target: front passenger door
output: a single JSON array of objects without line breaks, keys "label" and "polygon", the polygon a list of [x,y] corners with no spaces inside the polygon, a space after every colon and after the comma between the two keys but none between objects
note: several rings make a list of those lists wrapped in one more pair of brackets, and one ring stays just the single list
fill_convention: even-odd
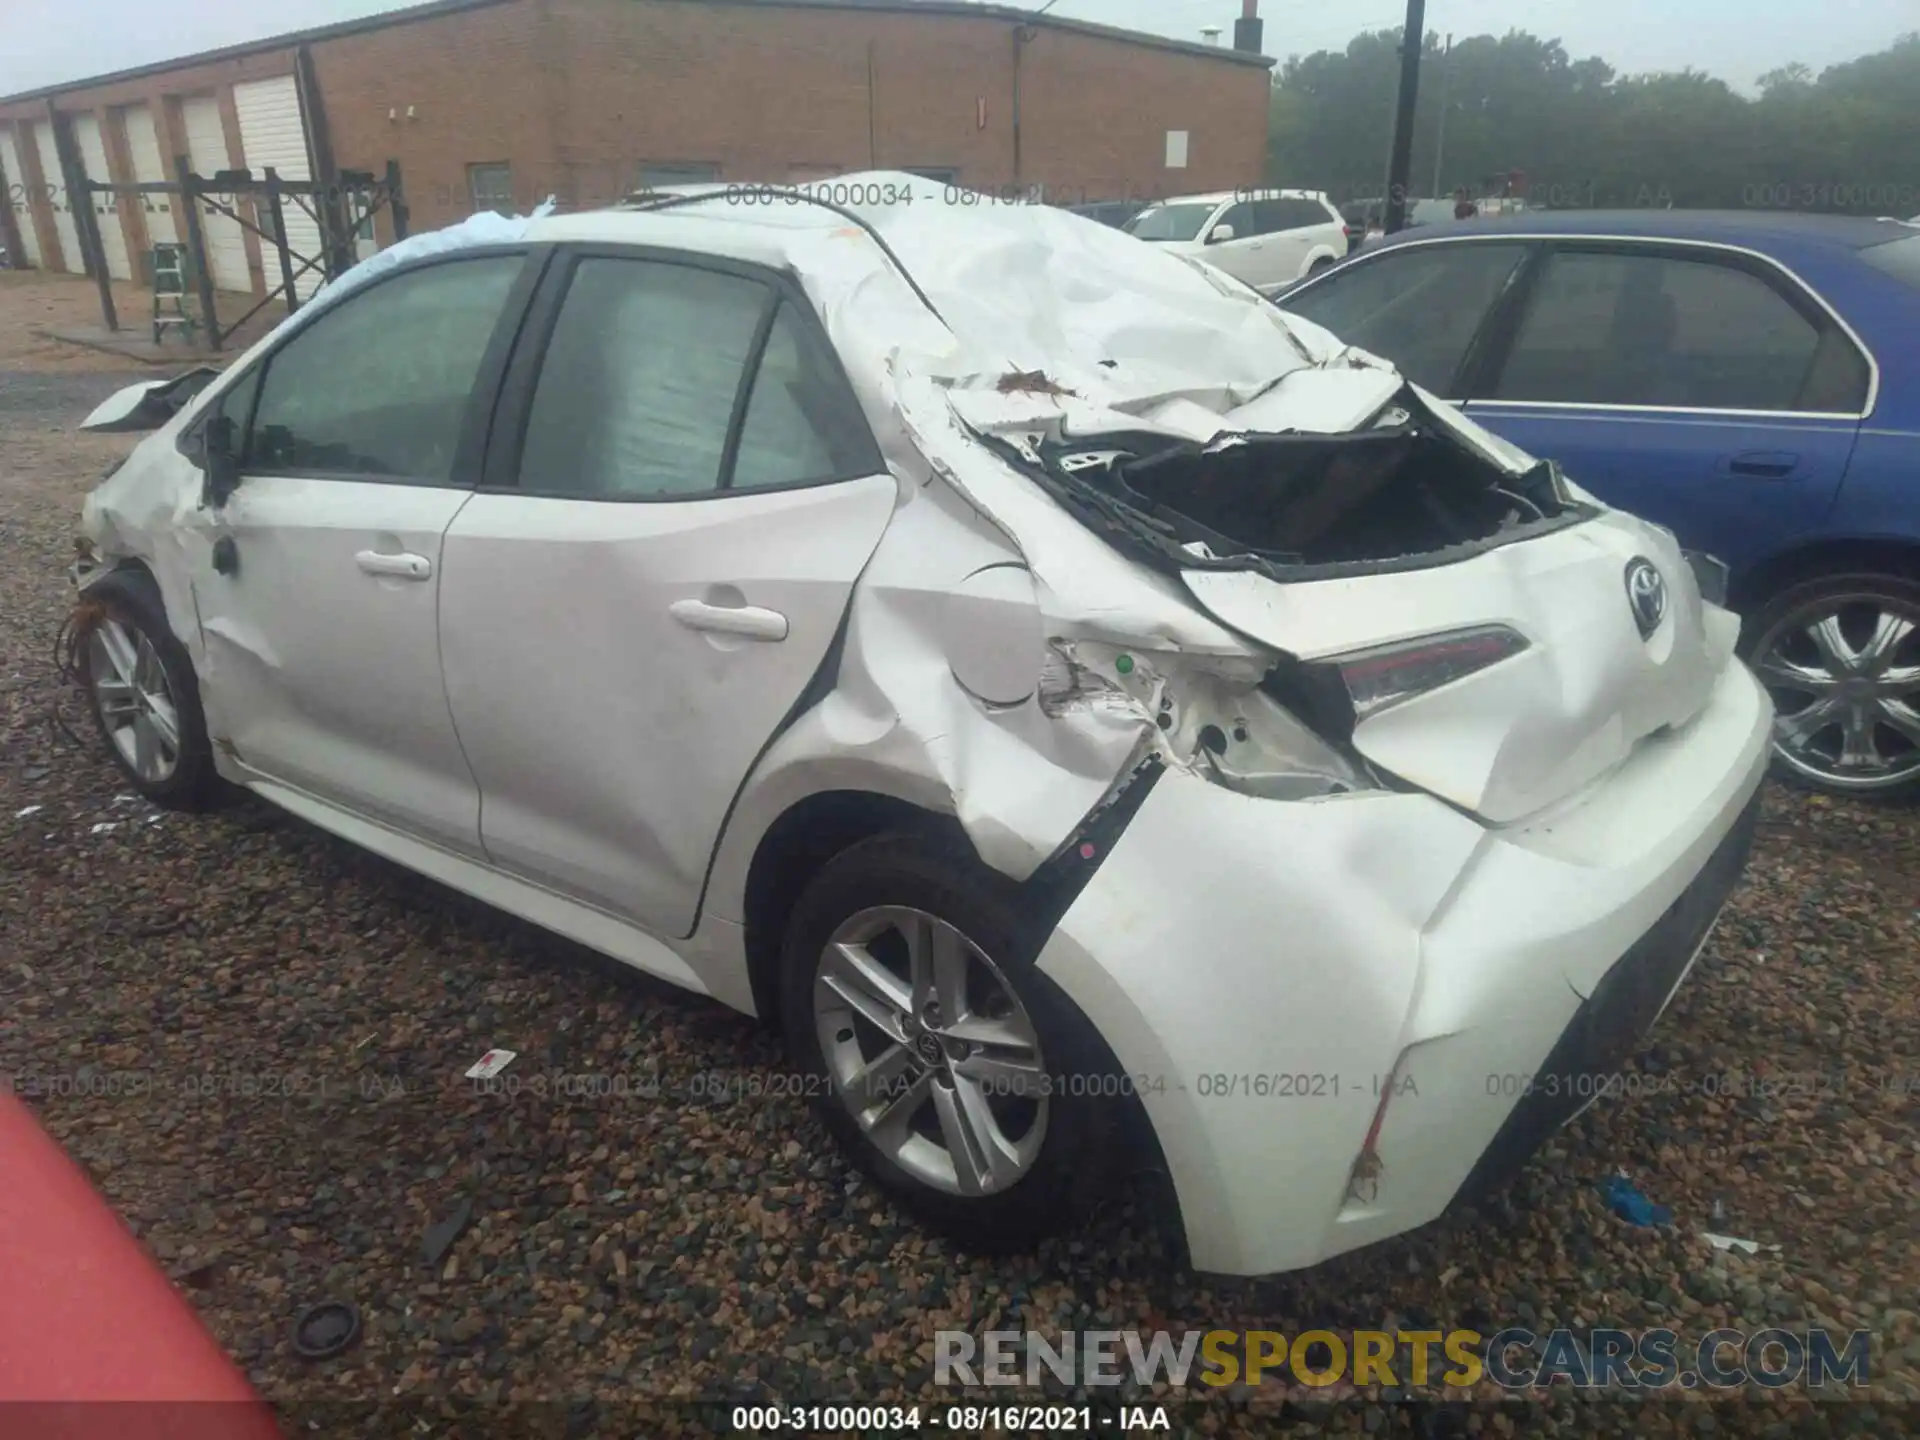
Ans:
[{"label": "front passenger door", "polygon": [[255,775],[461,853],[479,855],[478,794],[455,733],[441,676],[438,637],[442,536],[475,485],[492,389],[482,377],[497,372],[524,297],[515,289],[529,263],[522,252],[495,252],[401,269],[334,303],[272,350],[216,403],[242,439],[239,484],[215,517],[216,556],[193,582],[204,644],[209,730],[230,756]]},{"label": "front passenger door", "polygon": [[899,493],[809,303],[785,281],[745,266],[617,248],[567,256],[538,299],[489,456],[487,483],[451,525],[446,541],[441,637],[449,698],[482,795],[482,836],[489,859],[512,874],[602,908],[666,938],[692,932],[709,861],[734,795],[822,666],[862,570],[892,515]]},{"label": "front passenger door", "polygon": [[1271,288],[1278,280],[1274,258],[1269,249],[1271,237],[1262,230],[1255,205],[1248,201],[1230,205],[1214,224],[1232,226],[1233,238],[1206,244],[1201,256],[1206,262],[1256,288]]}]

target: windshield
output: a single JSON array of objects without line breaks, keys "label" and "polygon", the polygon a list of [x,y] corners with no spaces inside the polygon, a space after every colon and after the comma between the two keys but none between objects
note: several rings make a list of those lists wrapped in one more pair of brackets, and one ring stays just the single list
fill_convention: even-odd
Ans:
[{"label": "windshield", "polygon": [[1872,245],[1860,252],[1867,262],[1916,289],[1920,289],[1920,235]]},{"label": "windshield", "polygon": [[1125,230],[1137,238],[1149,241],[1189,241],[1197,238],[1202,227],[1215,211],[1216,205],[1198,203],[1194,204],[1171,204],[1152,207],[1127,223]]}]

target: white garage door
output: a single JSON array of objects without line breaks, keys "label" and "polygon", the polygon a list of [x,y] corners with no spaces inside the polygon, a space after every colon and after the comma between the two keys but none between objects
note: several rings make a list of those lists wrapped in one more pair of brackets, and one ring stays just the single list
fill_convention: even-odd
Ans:
[{"label": "white garage door", "polygon": [[[136,183],[170,183],[175,179],[162,157],[150,107],[144,104],[135,104],[124,109],[122,119]],[[144,213],[150,244],[178,243],[180,237],[173,216],[174,196],[148,193],[139,197],[139,203]]]},{"label": "white garage door", "polygon": [[78,235],[71,210],[52,128],[46,123],[24,122],[26,129],[34,138],[47,194],[50,199],[61,254],[55,267],[81,275],[85,270]]},{"label": "white garage door", "polygon": [[0,170],[4,170],[9,204],[25,259],[32,267],[39,268],[43,265],[42,255],[32,209],[29,204],[27,184],[21,167],[20,156],[12,123],[0,123]]},{"label": "white garage door", "polygon": [[[89,203],[94,214],[109,275],[116,279],[129,280],[133,279],[130,259],[116,197],[110,193],[88,192],[81,203]],[[96,114],[88,112],[74,116],[72,123],[74,135],[84,173],[89,180],[110,183],[112,179],[99,120]]]},{"label": "white garage door", "polygon": [[[199,210],[213,284],[221,290],[249,292],[253,289],[240,222],[203,204]],[[190,164],[195,174],[208,179],[220,170],[235,168],[229,153],[217,100],[211,96],[188,97],[181,106]],[[230,197],[220,196],[221,201],[236,210],[240,208]]]},{"label": "white garage door", "polygon": [[[280,180],[310,180],[307,143],[295,80],[288,76],[234,85],[234,96],[247,168],[259,179],[263,170],[271,166]],[[306,260],[319,258],[322,247],[321,231],[308,207],[315,202],[282,197],[282,216],[294,271]],[[324,276],[317,267],[296,277],[296,291],[303,299],[315,292]],[[278,256],[267,253],[273,247],[263,244],[263,264],[269,289],[279,284]],[[270,214],[264,201],[257,206],[257,221],[262,231],[272,234]]]}]

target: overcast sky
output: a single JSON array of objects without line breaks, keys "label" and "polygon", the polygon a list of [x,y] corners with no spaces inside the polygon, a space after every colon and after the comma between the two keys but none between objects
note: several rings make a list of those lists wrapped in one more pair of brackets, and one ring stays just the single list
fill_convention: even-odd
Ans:
[{"label": "overcast sky", "polygon": [[[1428,0],[1426,28],[1460,36],[1519,28],[1562,41],[1575,59],[1597,54],[1624,72],[1700,67],[1747,91],[1764,71],[1798,59],[1817,69],[1889,45],[1901,32],[1920,28],[1919,0],[1585,0]],[[402,7],[387,0],[2,0],[0,12],[0,95],[298,29]],[[1261,0],[1267,51],[1277,57],[1339,47],[1360,30],[1396,24],[1404,17],[1404,0]],[[1218,25],[1227,44],[1240,0],[1055,0],[1054,13],[1197,40],[1203,26]]]}]

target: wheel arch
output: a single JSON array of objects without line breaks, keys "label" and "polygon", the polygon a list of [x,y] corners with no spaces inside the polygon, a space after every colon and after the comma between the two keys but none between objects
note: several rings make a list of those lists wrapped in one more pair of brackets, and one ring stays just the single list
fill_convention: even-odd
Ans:
[{"label": "wheel arch", "polygon": [[972,847],[959,820],[895,795],[870,790],[830,789],[811,793],[791,803],[762,832],[746,870],[740,908],[749,985],[757,1016],[770,1025],[779,1024],[779,969],[786,919],[806,886],[830,859],[862,841],[887,832],[906,831]]},{"label": "wheel arch", "polygon": [[1789,588],[1829,574],[1884,573],[1920,584],[1920,540],[1900,537],[1868,536],[1824,538],[1801,544],[1767,558],[1736,576],[1729,590],[1730,608],[1746,617]]}]

